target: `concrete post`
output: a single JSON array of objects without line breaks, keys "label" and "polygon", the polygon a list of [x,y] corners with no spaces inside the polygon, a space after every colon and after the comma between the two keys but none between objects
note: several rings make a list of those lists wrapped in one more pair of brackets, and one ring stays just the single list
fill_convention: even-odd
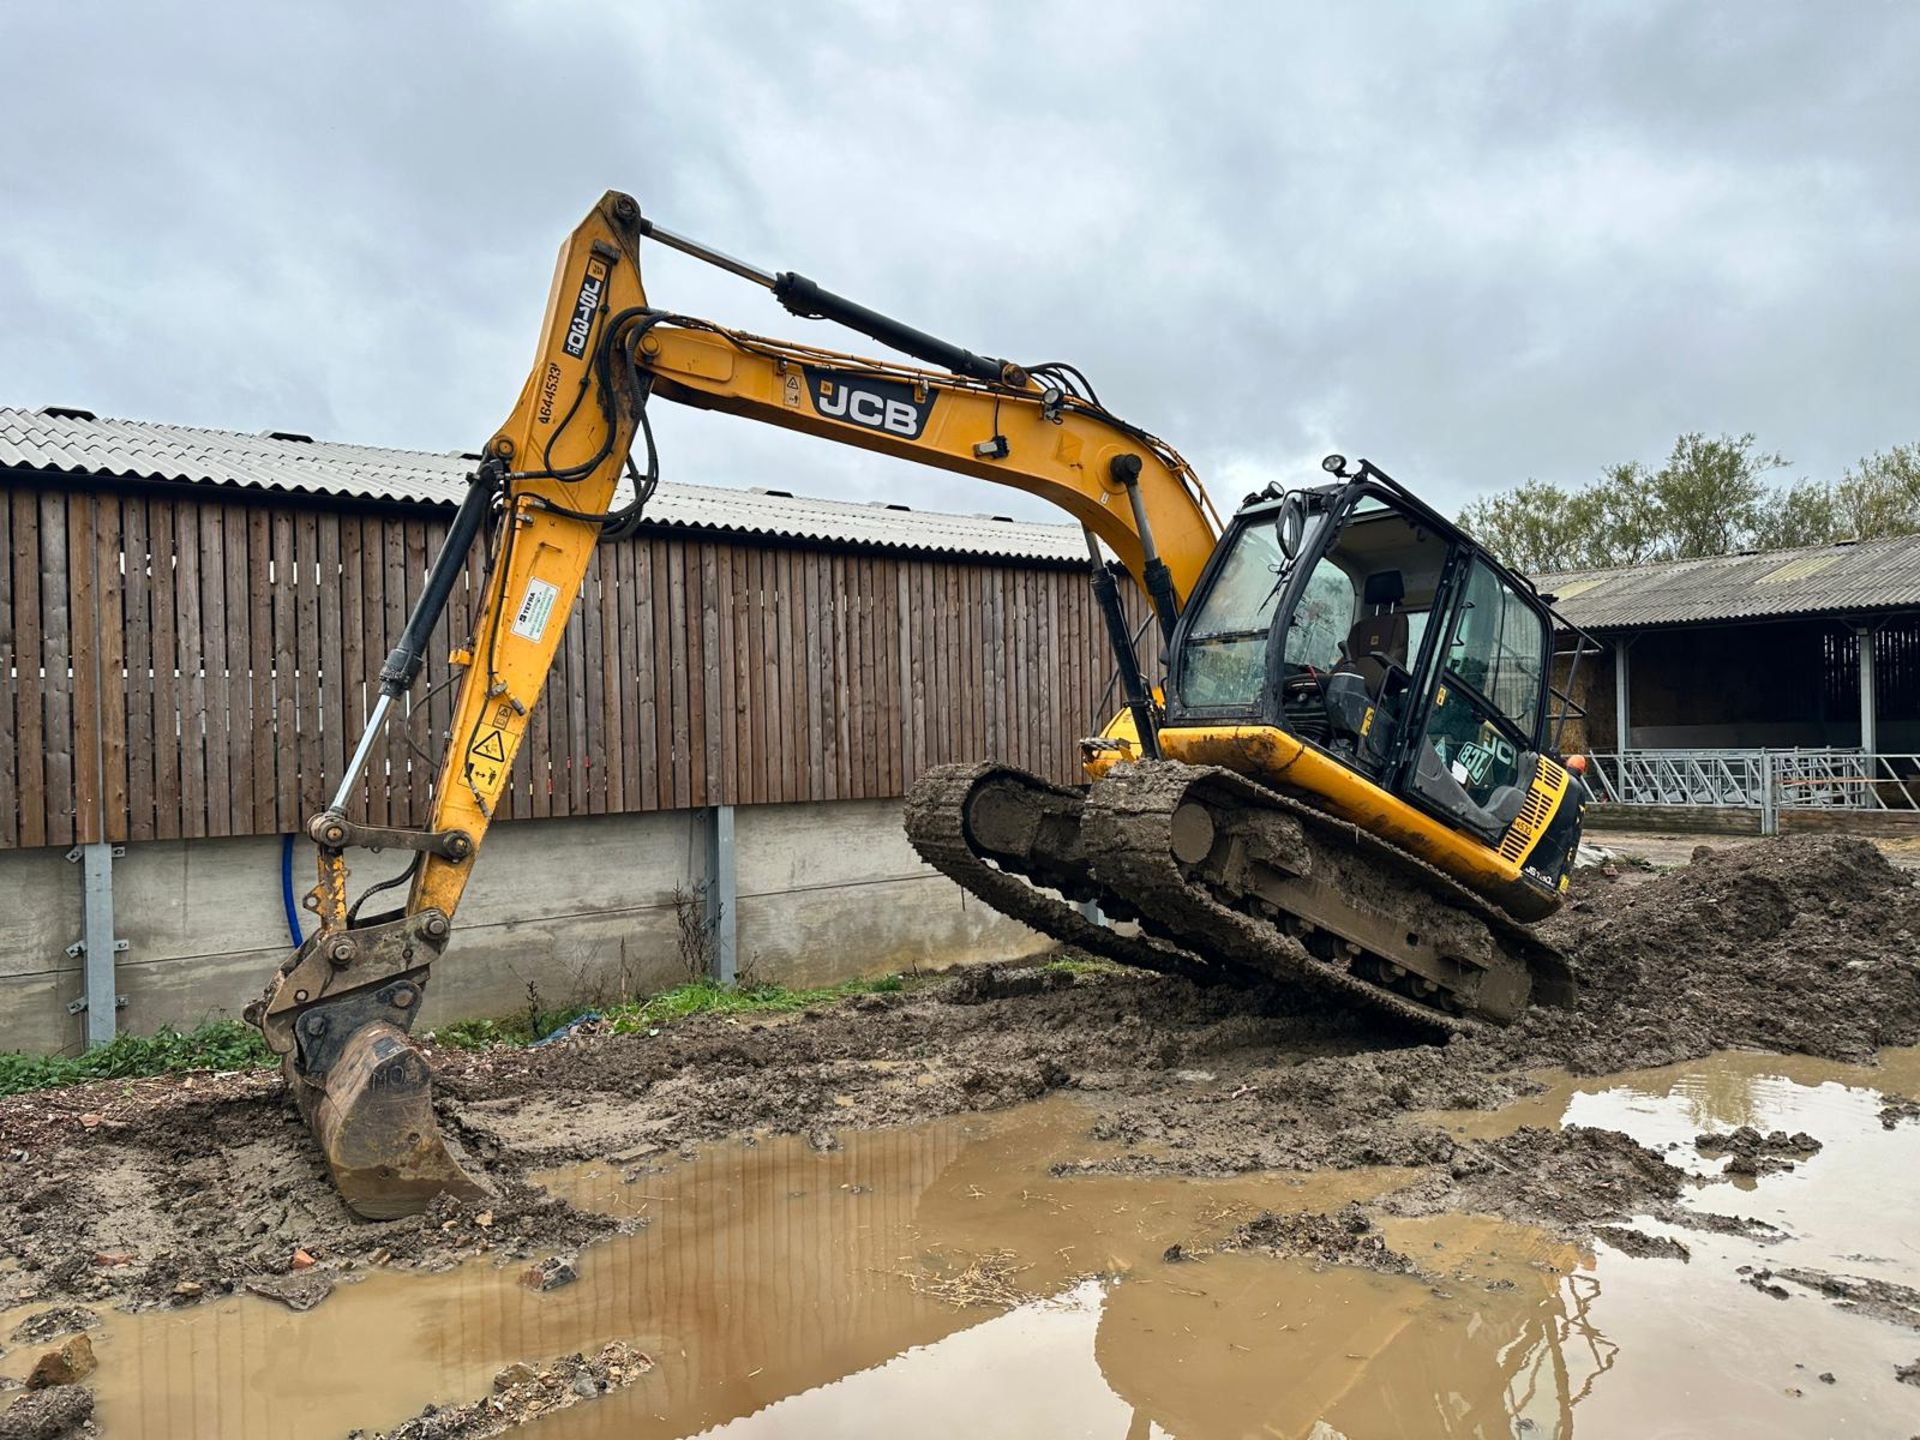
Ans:
[{"label": "concrete post", "polygon": [[111,1043],[117,1033],[117,1011],[121,1002],[117,986],[117,954],[128,947],[126,941],[115,938],[112,881],[112,859],[125,853],[124,848],[103,842],[75,846],[66,857],[82,864],[83,902],[83,937],[68,947],[68,956],[84,960],[84,995],[68,1006],[70,1014],[86,1013],[86,1041],[89,1051]]},{"label": "concrete post", "polygon": [[735,846],[734,806],[722,805],[707,808],[704,821],[705,851],[704,893],[707,925],[711,944],[710,978],[721,984],[733,984],[737,978],[737,870]]}]

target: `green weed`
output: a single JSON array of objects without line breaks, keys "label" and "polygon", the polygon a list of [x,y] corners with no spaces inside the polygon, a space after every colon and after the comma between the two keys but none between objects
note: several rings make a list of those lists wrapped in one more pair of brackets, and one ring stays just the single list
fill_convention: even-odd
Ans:
[{"label": "green weed", "polygon": [[645,999],[598,1007],[578,1006],[542,1013],[532,1023],[525,1012],[504,1018],[461,1021],[440,1027],[434,1035],[439,1044],[466,1050],[483,1050],[500,1046],[525,1046],[551,1034],[582,1014],[595,1010],[616,1034],[655,1029],[700,1014],[788,1013],[833,1003],[863,994],[900,992],[909,987],[910,977],[895,975],[871,980],[855,980],[832,986],[795,989],[763,983],[728,986],[705,979],[677,986]]},{"label": "green weed", "polygon": [[270,1066],[277,1061],[257,1031],[237,1021],[217,1021],[184,1033],[168,1026],[149,1036],[121,1035],[104,1047],[75,1056],[43,1056],[0,1052],[0,1096],[103,1079],[142,1077],[195,1070],[235,1071]]},{"label": "green weed", "polygon": [[783,1013],[803,1010],[864,994],[897,992],[906,988],[905,978],[896,975],[874,980],[857,980],[826,987],[791,989],[773,984],[726,986],[706,979],[677,987],[647,999],[615,1007],[605,1012],[616,1034],[650,1029],[698,1014]]},{"label": "green weed", "polygon": [[[105,1079],[143,1077],[197,1070],[231,1071],[267,1067],[278,1062],[257,1031],[237,1021],[218,1021],[184,1032],[168,1027],[146,1037],[122,1035],[105,1047],[76,1056],[43,1056],[0,1052],[0,1096]],[[761,983],[729,987],[705,980],[678,986],[644,1000],[597,1008],[617,1034],[651,1030],[697,1014],[784,1013],[829,1004],[863,994],[899,992],[930,977],[896,975],[823,987],[796,989]],[[438,1027],[433,1036],[440,1045],[467,1051],[526,1046],[549,1035],[596,1007],[578,1005],[555,1010],[523,1010],[505,1018],[461,1020]]]},{"label": "green weed", "polygon": [[581,1015],[594,1010],[591,1006],[578,1005],[550,1010],[523,1010],[500,1019],[472,1019],[453,1022],[435,1029],[434,1036],[436,1042],[449,1048],[476,1051],[503,1046],[526,1046],[553,1033]]},{"label": "green weed", "polygon": [[1126,973],[1125,967],[1105,959],[1069,951],[1061,954],[1045,962],[1040,968],[1046,971],[1055,971],[1078,975],[1105,975]]}]

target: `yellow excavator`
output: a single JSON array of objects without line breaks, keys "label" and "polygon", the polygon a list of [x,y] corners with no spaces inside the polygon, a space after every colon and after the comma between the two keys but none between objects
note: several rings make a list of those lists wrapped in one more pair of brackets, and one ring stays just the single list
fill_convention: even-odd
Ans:
[{"label": "yellow excavator", "polygon": [[[422,593],[379,676],[379,697],[332,803],[307,826],[318,849],[317,928],[247,1010],[274,1049],[346,1202],[369,1219],[418,1212],[440,1191],[476,1188],[437,1132],[426,1061],[407,1038],[597,544],[637,528],[660,472],[646,407],[656,398],[717,410],[1019,488],[1053,502],[1082,524],[1125,705],[1103,732],[1082,742],[1089,784],[1068,788],[993,762],[937,768],[919,778],[905,806],[910,839],[929,862],[992,905],[1065,943],[1123,962],[1204,981],[1305,983],[1442,1032],[1510,1021],[1532,1000],[1566,1001],[1572,988],[1566,961],[1527,928],[1558,908],[1578,842],[1585,788],[1549,742],[1554,625],[1549,601],[1374,465],[1328,456],[1320,483],[1253,494],[1223,527],[1189,465],[1169,445],[1111,413],[1075,367],[986,358],[902,324],[792,273],[768,273],[651,222],[630,195],[608,192],[561,249],[533,367],[511,416],[486,445]],[[386,716],[420,674],[429,637],[475,544],[485,545],[484,601],[473,633],[452,659],[463,672],[427,828],[362,825],[347,809]],[[643,240],[677,249],[766,288],[794,315],[837,322],[922,363],[919,367],[763,338],[650,306],[640,278]],[[363,848],[413,852],[404,907],[368,916],[347,896],[348,853]],[[1165,672],[1156,685],[1142,672],[1119,596],[1122,578],[1142,588],[1164,641]]]}]

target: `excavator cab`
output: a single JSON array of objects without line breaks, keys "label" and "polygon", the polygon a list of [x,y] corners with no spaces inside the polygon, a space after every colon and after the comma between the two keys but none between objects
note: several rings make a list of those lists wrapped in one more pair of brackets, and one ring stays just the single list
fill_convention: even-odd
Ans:
[{"label": "excavator cab", "polygon": [[[1181,732],[1273,727],[1478,847],[1506,848],[1517,826],[1534,831],[1515,841],[1546,841],[1532,797],[1543,763],[1564,774],[1545,751],[1553,633],[1550,607],[1528,582],[1505,569],[1449,522],[1366,461],[1350,473],[1342,457],[1329,457],[1338,484],[1253,495],[1234,518],[1175,635],[1163,741],[1169,756],[1183,750]],[[1526,881],[1557,896],[1572,859],[1578,823],[1570,823],[1547,844],[1529,845]],[[1310,791],[1309,799],[1353,804]]]}]

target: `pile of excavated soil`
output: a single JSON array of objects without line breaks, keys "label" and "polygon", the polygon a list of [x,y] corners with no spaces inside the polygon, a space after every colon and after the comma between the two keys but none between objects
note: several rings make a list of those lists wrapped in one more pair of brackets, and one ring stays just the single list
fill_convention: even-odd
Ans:
[{"label": "pile of excavated soil", "polygon": [[1878,1048],[1920,1039],[1920,890],[1912,873],[1894,868],[1874,845],[1857,839],[1798,837],[1722,850],[1698,849],[1691,865],[1640,885],[1597,890],[1591,884],[1544,932],[1574,956],[1583,993],[1573,1018],[1536,1012],[1504,1039],[1585,1074],[1691,1059],[1719,1048],[1743,1047],[1865,1063]]},{"label": "pile of excavated soil", "polygon": [[1526,1126],[1509,1135],[1459,1149],[1452,1163],[1388,1198],[1387,1207],[1400,1215],[1425,1215],[1456,1209],[1492,1214],[1551,1227],[1587,1227],[1630,1219],[1654,1201],[1679,1198],[1686,1173],[1619,1132],[1570,1125],[1562,1130]]},{"label": "pile of excavated soil", "polygon": [[344,1212],[276,1077],[251,1075],[106,1084],[0,1100],[0,1306],[37,1298],[176,1304],[290,1270],[302,1249],[329,1275],[374,1264],[442,1265],[476,1253],[503,1259],[576,1248],[613,1223],[572,1210],[527,1183],[540,1167],[587,1157],[646,1167],[707,1140],[754,1129],[798,1133],[830,1147],[835,1132],[1006,1106],[1069,1087],[1086,1099],[1093,1136],[1122,1148],[1098,1169],[1198,1174],[1269,1168],[1397,1164],[1428,1170],[1403,1207],[1479,1209],[1583,1232],[1663,1202],[1674,1181],[1664,1160],[1603,1132],[1539,1132],[1502,1142],[1464,1143],[1420,1114],[1434,1109],[1492,1107],[1538,1088],[1527,1072],[1548,1065],[1594,1074],[1691,1058],[1732,1046],[1862,1061],[1882,1046],[1920,1042],[1920,888],[1863,841],[1798,837],[1697,854],[1689,867],[1650,879],[1586,878],[1546,932],[1572,956],[1583,991],[1572,1010],[1533,1012],[1510,1029],[1442,1043],[1296,990],[1251,995],[1147,974],[990,971],[776,1019],[704,1016],[649,1035],[589,1036],[531,1051],[435,1055],[441,1118],[499,1190],[495,1200],[382,1224],[357,1224]]},{"label": "pile of excavated soil", "polygon": [[[1724,1048],[1768,1050],[1861,1062],[1884,1046],[1920,1043],[1920,884],[1867,843],[1847,838],[1795,838],[1723,850],[1700,849],[1686,868],[1638,883],[1584,877],[1571,904],[1544,931],[1573,958],[1581,993],[1571,1010],[1536,1008],[1511,1028],[1435,1045],[1383,1046],[1266,1069],[1237,1102],[1208,1107],[1166,1088],[1130,1096],[1100,1122],[1109,1136],[1142,1148],[1103,1167],[1205,1171],[1260,1167],[1392,1164],[1433,1166],[1439,1189],[1428,1208],[1474,1208],[1578,1230],[1592,1223],[1585,1184],[1568,1183],[1559,1198],[1531,1183],[1531,1167],[1496,1170],[1475,1184],[1453,1174],[1490,1147],[1459,1144],[1419,1112],[1495,1106],[1535,1088],[1527,1072],[1550,1066],[1592,1075],[1693,1059]],[[1620,1213],[1665,1199],[1654,1169],[1636,1177],[1630,1166],[1612,1209]],[[1537,1142],[1565,1153],[1547,1169],[1578,1179],[1577,1145],[1559,1136]]]}]

